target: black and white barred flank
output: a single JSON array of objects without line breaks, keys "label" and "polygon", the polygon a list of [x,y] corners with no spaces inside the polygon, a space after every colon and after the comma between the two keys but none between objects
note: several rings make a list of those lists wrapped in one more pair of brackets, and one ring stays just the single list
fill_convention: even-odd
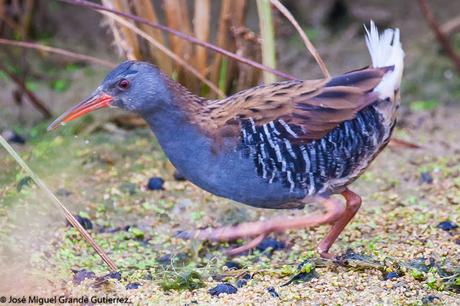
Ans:
[{"label": "black and white barred flank", "polygon": [[241,121],[241,151],[243,157],[253,159],[257,174],[271,183],[281,181],[283,185],[292,191],[300,189],[305,191],[307,195],[311,196],[323,191],[326,182],[336,179],[348,178],[360,165],[360,161],[371,159],[385,141],[385,131],[379,112],[371,105],[360,111],[354,119],[343,122],[321,139],[311,141],[305,144],[294,144],[288,139],[295,139],[302,133],[302,129],[294,125],[289,125],[281,119],[257,127],[251,119]]}]

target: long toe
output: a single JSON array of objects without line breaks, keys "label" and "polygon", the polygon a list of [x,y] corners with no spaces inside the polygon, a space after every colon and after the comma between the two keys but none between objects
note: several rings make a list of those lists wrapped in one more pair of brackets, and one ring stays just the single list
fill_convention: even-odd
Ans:
[{"label": "long toe", "polygon": [[258,236],[254,239],[243,245],[239,247],[227,250],[225,253],[229,256],[234,256],[245,252],[253,249],[259,245],[268,234],[269,233],[265,234],[262,234]]}]

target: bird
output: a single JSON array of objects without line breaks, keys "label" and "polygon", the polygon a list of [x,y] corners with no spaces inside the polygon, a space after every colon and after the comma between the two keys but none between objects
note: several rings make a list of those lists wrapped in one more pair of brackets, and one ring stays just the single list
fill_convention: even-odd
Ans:
[{"label": "bird", "polygon": [[[219,100],[206,99],[193,94],[183,86],[169,77],[152,64],[136,60],[125,61],[112,70],[90,96],[64,113],[49,126],[50,131],[83,115],[101,108],[112,107],[136,113],[147,122],[170,161],[190,182],[212,194],[254,207],[270,209],[301,209],[313,202],[321,204],[324,211],[295,217],[278,216],[268,220],[243,223],[225,227],[200,229],[186,233],[184,237],[216,241],[228,241],[246,238],[249,242],[226,252],[232,256],[253,249],[270,234],[296,229],[305,229],[321,225],[330,225],[330,230],[316,248],[320,256],[327,259],[337,258],[330,248],[360,208],[362,201],[360,196],[349,188],[389,142],[396,120],[397,111],[400,104],[400,87],[404,65],[399,28],[389,28],[380,33],[371,20],[369,28],[365,27],[365,40],[371,59],[371,65],[336,76],[312,80],[290,80],[256,86]],[[343,195],[344,201],[339,201],[334,195]]]}]

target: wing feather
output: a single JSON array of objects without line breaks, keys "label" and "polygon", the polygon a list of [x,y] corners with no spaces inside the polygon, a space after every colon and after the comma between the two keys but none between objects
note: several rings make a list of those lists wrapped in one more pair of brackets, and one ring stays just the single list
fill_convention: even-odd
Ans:
[{"label": "wing feather", "polygon": [[306,143],[321,138],[343,122],[355,118],[358,112],[378,100],[377,94],[372,91],[381,81],[384,74],[393,67],[385,68],[366,68],[348,73],[331,79],[306,81],[289,81],[256,87],[219,101],[214,101],[208,105],[208,109],[203,117],[199,119],[203,124],[203,128],[207,129],[218,138],[223,135],[227,137],[238,136],[240,132],[239,126],[243,120],[252,120],[257,127],[268,123],[281,122],[286,125],[287,134],[279,135],[294,143]]}]

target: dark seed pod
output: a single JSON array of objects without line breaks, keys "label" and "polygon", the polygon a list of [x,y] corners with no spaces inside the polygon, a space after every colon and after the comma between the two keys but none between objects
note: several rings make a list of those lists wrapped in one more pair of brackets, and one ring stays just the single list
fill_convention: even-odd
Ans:
[{"label": "dark seed pod", "polygon": [[162,178],[158,177],[153,177],[148,180],[147,188],[150,190],[163,190],[164,181]]},{"label": "dark seed pod", "polygon": [[[93,229],[93,225],[90,219],[83,217],[79,215],[75,215],[76,220],[77,220],[84,229],[88,230]],[[67,220],[67,226],[72,226]]]},{"label": "dark seed pod", "polygon": [[218,296],[221,294],[234,294],[237,292],[237,288],[232,285],[228,283],[221,283],[223,284],[219,284],[215,287],[208,290],[209,294],[210,294],[213,296]]},{"label": "dark seed pod", "polygon": [[392,271],[393,272],[390,272],[384,275],[384,280],[388,280],[398,278],[401,276],[396,272]]},{"label": "dark seed pod", "polygon": [[263,240],[262,241],[259,245],[257,245],[256,249],[262,252],[268,250],[266,249],[271,249],[272,251],[281,250],[285,248],[286,246],[284,242],[271,238],[267,238]]},{"label": "dark seed pod", "polygon": [[232,261],[228,261],[223,265],[226,267],[231,270],[237,270],[241,269],[241,264],[237,263],[239,262]]},{"label": "dark seed pod", "polygon": [[276,298],[280,298],[279,294],[276,291],[274,287],[271,286],[267,288],[267,290],[272,297]]},{"label": "dark seed pod", "polygon": [[137,289],[142,285],[140,283],[134,282],[135,283],[130,283],[126,285],[126,289],[128,290]]},{"label": "dark seed pod", "polygon": [[86,279],[92,279],[96,277],[95,273],[91,271],[85,270],[87,269],[83,269],[81,270],[72,270],[72,271],[74,274],[73,281],[75,285],[79,285],[80,284]]},{"label": "dark seed pod", "polygon": [[450,221],[442,221],[444,222],[440,222],[437,226],[437,228],[441,229],[445,231],[450,231],[454,229],[458,228],[458,225]]}]

